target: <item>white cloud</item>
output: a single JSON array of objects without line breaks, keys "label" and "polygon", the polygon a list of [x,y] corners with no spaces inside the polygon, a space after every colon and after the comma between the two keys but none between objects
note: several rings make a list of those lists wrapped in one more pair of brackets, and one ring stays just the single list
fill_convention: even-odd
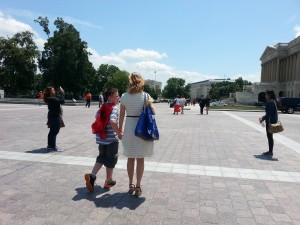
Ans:
[{"label": "white cloud", "polygon": [[294,30],[296,34],[295,35],[296,39],[299,35],[300,37],[300,25],[298,25],[294,27]]},{"label": "white cloud", "polygon": [[47,41],[38,36],[40,35],[38,35],[37,31],[36,33],[31,26],[25,23],[19,21],[15,19],[10,16],[6,15],[2,12],[0,10],[0,25],[1,23],[0,30],[0,36],[5,37],[10,37],[19,32],[28,31],[32,33],[33,33],[33,39],[36,44],[40,50],[43,49],[45,41]]},{"label": "white cloud", "polygon": [[119,54],[119,56],[126,59],[126,58],[131,59],[158,59],[167,58],[167,54],[163,52],[164,53],[160,53],[156,51],[152,50],[146,50],[138,48],[136,50],[130,49],[126,49],[122,50]]},{"label": "white cloud", "polygon": [[115,65],[119,67],[123,67],[125,66],[127,62],[123,59],[118,56],[119,55],[111,54],[106,56],[102,56],[95,50],[91,48],[88,48],[88,50],[92,55],[89,56],[89,60],[91,61],[95,68],[97,68],[102,64],[111,64]]},{"label": "white cloud", "polygon": [[150,60],[148,61],[143,61],[136,63],[137,68],[142,70],[151,71],[165,71],[165,72],[173,70],[168,66],[164,64],[156,62],[157,61]]},{"label": "white cloud", "polygon": [[0,35],[5,37],[6,36],[11,36],[18,32],[23,31],[29,31],[33,33],[35,33],[34,32],[30,25],[24,23],[16,20],[13,18],[6,16],[1,12],[0,15],[0,25],[1,23],[0,30]]},{"label": "white cloud", "polygon": [[73,25],[77,25],[75,24],[86,27],[99,29],[103,29],[103,27],[98,25],[93,24],[87,21],[80,20],[75,18],[69,17],[62,16],[64,17],[62,17],[65,21],[65,22],[69,23]]}]

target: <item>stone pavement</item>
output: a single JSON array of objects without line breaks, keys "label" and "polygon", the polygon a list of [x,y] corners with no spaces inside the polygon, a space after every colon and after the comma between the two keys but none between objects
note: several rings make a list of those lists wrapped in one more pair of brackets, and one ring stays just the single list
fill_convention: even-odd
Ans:
[{"label": "stone pavement", "polygon": [[0,104],[0,224],[134,224],[212,224],[243,225],[268,224],[285,225],[300,224],[300,145],[299,136],[300,114],[286,115],[280,114],[280,118],[285,127],[285,132],[274,135],[275,139],[274,157],[271,161],[259,155],[268,148],[265,130],[257,123],[260,112],[232,112],[212,111],[208,115],[199,115],[199,107],[192,107],[182,115],[172,115],[172,110],[165,103],[156,104],[157,112],[157,120],[161,136],[160,140],[155,143],[155,156],[147,158],[143,182],[143,194],[139,199],[127,195],[128,183],[126,168],[126,158],[122,156],[122,146],[120,150],[120,160],[113,174],[118,184],[109,191],[102,189],[105,170],[100,171],[95,192],[91,194],[86,190],[83,175],[91,170],[98,152],[90,127],[97,109],[94,105],[90,109],[80,106],[64,106],[64,118],[66,125],[58,136],[58,145],[66,151],[60,153],[48,152],[45,148],[47,135],[46,120],[47,110],[45,106]]}]

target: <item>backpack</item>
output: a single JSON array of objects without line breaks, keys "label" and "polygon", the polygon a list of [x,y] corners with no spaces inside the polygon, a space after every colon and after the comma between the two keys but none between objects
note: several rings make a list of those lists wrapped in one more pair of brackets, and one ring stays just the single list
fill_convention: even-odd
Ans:
[{"label": "backpack", "polygon": [[100,138],[102,139],[106,139],[106,127],[110,118],[110,117],[114,104],[110,104],[104,103],[98,111],[95,121],[94,121],[91,126],[93,135],[94,134],[99,134]]}]

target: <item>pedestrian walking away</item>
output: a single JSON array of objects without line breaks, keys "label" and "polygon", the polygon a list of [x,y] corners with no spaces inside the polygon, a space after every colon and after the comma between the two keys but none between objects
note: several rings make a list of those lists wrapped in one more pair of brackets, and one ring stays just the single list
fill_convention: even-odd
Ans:
[{"label": "pedestrian walking away", "polygon": [[86,107],[90,108],[90,104],[92,97],[91,93],[89,92],[85,95],[86,103]]},{"label": "pedestrian walking away", "polygon": [[181,97],[179,102],[181,110],[181,114],[185,114],[184,113],[183,109],[184,111],[184,107],[186,103],[186,99],[183,97]]},{"label": "pedestrian walking away", "polygon": [[58,148],[56,145],[56,139],[57,135],[59,132],[61,127],[64,127],[64,123],[62,118],[63,114],[63,111],[61,105],[65,103],[64,94],[64,90],[60,87],[59,97],[56,97],[55,89],[50,86],[45,89],[44,94],[44,102],[47,104],[48,108],[47,124],[50,129],[49,133],[48,134],[48,142],[47,149],[54,151],[62,151],[62,149]]},{"label": "pedestrian walking away", "polygon": [[118,93],[118,89],[114,88],[107,88],[104,94],[108,101],[103,104],[96,114],[96,121],[93,125],[96,123],[97,128],[96,139],[96,143],[98,144],[99,154],[97,158],[91,173],[84,176],[86,182],[86,186],[89,191],[93,193],[96,179],[97,179],[97,174],[104,164],[106,168],[106,178],[104,184],[102,188],[109,189],[117,183],[113,178],[113,170],[117,164],[118,156],[119,141],[122,137],[122,133],[118,126],[118,118],[119,116],[117,104],[118,104],[120,98]]},{"label": "pedestrian walking away", "polygon": [[40,106],[42,105],[43,97],[43,93],[41,90],[38,94],[39,107]]},{"label": "pedestrian walking away", "polygon": [[273,134],[269,132],[268,127],[269,129],[270,124],[273,124],[278,122],[278,115],[276,103],[276,98],[275,94],[273,90],[267,90],[265,95],[266,99],[265,115],[263,117],[259,118],[259,122],[262,123],[265,121],[266,125],[266,131],[268,142],[269,150],[263,153],[263,155],[268,156],[273,156],[273,149],[274,145]]},{"label": "pedestrian walking away", "polygon": [[206,113],[208,116],[208,113],[210,105],[210,99],[208,95],[205,100]]},{"label": "pedestrian walking away", "polygon": [[203,115],[203,111],[206,104],[206,100],[203,98],[199,100],[200,112],[201,115]]},{"label": "pedestrian walking away", "polygon": [[[142,194],[141,183],[144,171],[144,158],[152,156],[154,151],[153,141],[146,141],[136,136],[135,135],[135,130],[139,117],[144,105],[144,98],[148,99],[149,104],[152,100],[149,94],[143,92],[144,80],[140,74],[134,71],[129,77],[129,90],[122,95],[120,103],[120,131],[123,131],[123,124],[124,126],[124,135],[123,134],[122,145],[124,150],[124,154],[127,158],[127,169],[129,180],[129,189],[128,194],[134,194],[137,198]],[[136,172],[136,183],[133,182],[134,174],[135,162],[137,163]],[[124,125],[124,122],[125,112],[126,114],[126,124]],[[151,105],[152,110],[154,115],[155,113],[153,106]]]},{"label": "pedestrian walking away", "polygon": [[180,100],[179,95],[177,95],[174,101],[174,113],[173,114],[177,113],[175,114],[179,115],[177,114],[181,111],[180,108]]}]

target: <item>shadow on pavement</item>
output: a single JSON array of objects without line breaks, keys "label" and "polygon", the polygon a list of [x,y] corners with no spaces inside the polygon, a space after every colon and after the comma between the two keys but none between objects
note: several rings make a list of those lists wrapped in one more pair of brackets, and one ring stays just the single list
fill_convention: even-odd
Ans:
[{"label": "shadow on pavement", "polygon": [[50,152],[50,150],[46,148],[42,148],[33,150],[29,151],[26,151],[26,153],[42,154],[46,154]]},{"label": "shadow on pavement", "polygon": [[[135,210],[137,208],[145,201],[145,197],[141,197],[137,198],[125,192],[119,193],[121,192],[111,194],[107,193],[109,191],[108,190],[101,188],[95,188],[95,192],[91,193],[84,187],[75,189],[77,191],[77,195],[73,197],[72,201],[78,201],[84,199],[91,201],[93,201],[96,207],[108,208],[112,208],[114,207],[118,209],[120,209],[127,208],[131,210]],[[96,196],[101,195],[100,198]]]},{"label": "shadow on pavement", "polygon": [[274,161],[279,161],[278,158],[274,158],[269,156],[261,155],[254,155],[255,158],[263,160]]}]

